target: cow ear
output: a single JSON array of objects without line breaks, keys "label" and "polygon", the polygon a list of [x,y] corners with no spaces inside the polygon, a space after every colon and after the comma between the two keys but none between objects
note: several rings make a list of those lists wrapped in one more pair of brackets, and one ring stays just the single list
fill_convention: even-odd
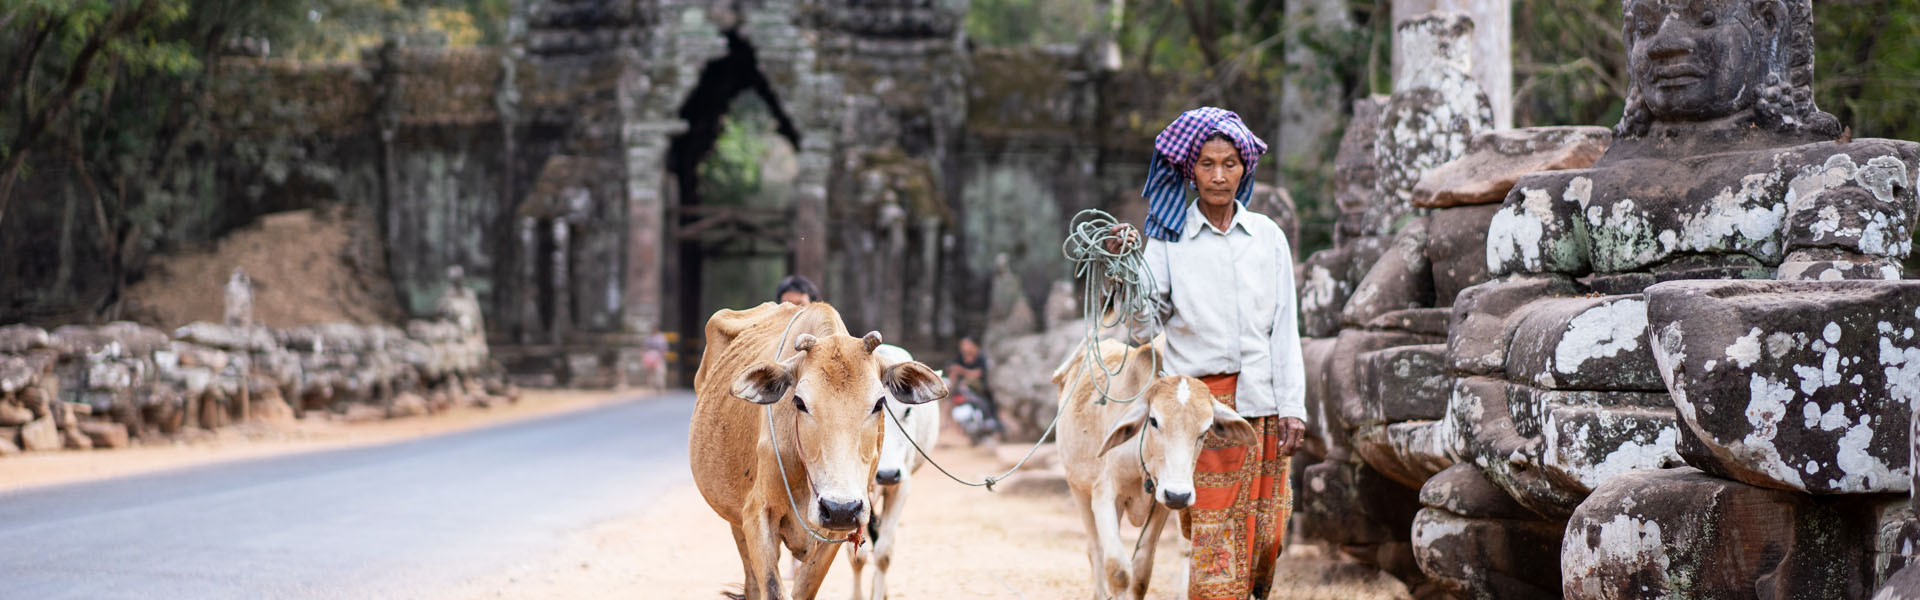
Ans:
[{"label": "cow ear", "polygon": [[1142,395],[1133,405],[1113,426],[1107,435],[1104,444],[1096,456],[1103,457],[1107,452],[1132,438],[1139,433],[1148,417],[1150,405],[1146,396]]},{"label": "cow ear", "polygon": [[788,366],[773,362],[762,362],[754,365],[739,375],[732,384],[731,393],[736,397],[758,404],[771,404],[780,400],[785,396],[792,383],[791,371]]},{"label": "cow ear", "polygon": [[862,337],[862,341],[864,348],[868,353],[872,353],[875,349],[883,343],[881,334],[877,331],[871,331]]},{"label": "cow ear", "polygon": [[882,375],[882,382],[894,399],[904,404],[915,405],[941,400],[949,397],[949,391],[943,379],[930,368],[916,361],[898,363],[886,368]]},{"label": "cow ear", "polygon": [[1258,441],[1257,433],[1247,421],[1225,405],[1215,402],[1213,406],[1213,424],[1209,431],[1212,435],[1221,436],[1230,441],[1235,445],[1249,445]]}]

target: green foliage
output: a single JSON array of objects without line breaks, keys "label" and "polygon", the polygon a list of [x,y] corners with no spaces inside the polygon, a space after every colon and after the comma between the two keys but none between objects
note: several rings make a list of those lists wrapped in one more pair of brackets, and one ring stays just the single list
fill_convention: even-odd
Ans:
[{"label": "green foliage", "polygon": [[1623,45],[1620,3],[1616,0],[1554,0],[1546,2],[1518,2],[1513,5],[1514,117],[1515,126],[1584,125],[1613,125],[1621,116],[1627,89],[1626,50]]},{"label": "green foliage", "polygon": [[767,149],[766,141],[777,129],[768,107],[757,94],[747,93],[735,97],[727,114],[723,116],[721,131],[709,156],[698,167],[702,203],[736,205],[750,205],[761,192],[761,163]]}]

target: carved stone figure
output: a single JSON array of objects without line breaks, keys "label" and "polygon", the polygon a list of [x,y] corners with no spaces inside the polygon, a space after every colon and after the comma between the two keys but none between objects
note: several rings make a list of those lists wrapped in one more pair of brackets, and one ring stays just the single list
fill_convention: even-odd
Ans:
[{"label": "carved stone figure", "polygon": [[[1878,139],[1845,140],[1838,120],[1813,105],[1810,0],[1627,0],[1624,7],[1631,87],[1612,145],[1592,168],[1535,173],[1520,179],[1492,220],[1486,247],[1487,266],[1497,280],[1464,290],[1456,302],[1448,358],[1457,380],[1447,418],[1459,433],[1455,450],[1522,506],[1551,522],[1572,517],[1561,558],[1565,594],[1576,598],[1718,594],[1686,574],[1715,571],[1714,583],[1768,581],[1779,597],[1828,597],[1831,590],[1872,586],[1855,578],[1872,569],[1826,568],[1819,577],[1769,575],[1772,566],[1720,559],[1706,547],[1653,548],[1680,540],[1709,545],[1719,530],[1757,531],[1743,545],[1776,544],[1791,562],[1824,546],[1798,523],[1812,494],[1905,492],[1910,484],[1906,436],[1912,381],[1920,378],[1920,342],[1904,332],[1920,323],[1920,287],[1895,280],[1910,249],[1915,202],[1912,166],[1920,155],[1920,143]],[[1670,497],[1743,498],[1745,485],[1785,490],[1793,500],[1694,515],[1691,502],[1633,503],[1630,487],[1660,482]],[[1455,514],[1429,502],[1419,524],[1438,538],[1486,518]],[[1620,478],[1631,471],[1685,466],[1724,478],[1694,492],[1670,488],[1707,481],[1700,476]],[[1622,537],[1628,531],[1665,531],[1664,541]],[[1596,490],[1608,490],[1602,503],[1582,504]]]},{"label": "carved stone figure", "polygon": [[235,267],[224,289],[224,324],[230,327],[243,328],[251,327],[253,323],[253,292],[250,278],[242,267]]}]

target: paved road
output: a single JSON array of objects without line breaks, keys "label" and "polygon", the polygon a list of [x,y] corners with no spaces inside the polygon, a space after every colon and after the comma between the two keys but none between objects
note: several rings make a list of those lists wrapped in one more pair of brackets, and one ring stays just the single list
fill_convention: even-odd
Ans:
[{"label": "paved road", "polygon": [[62,599],[167,598],[428,598],[438,589],[560,548],[569,533],[646,506],[659,493],[688,480],[685,433],[693,398],[685,393],[615,404],[610,407],[384,446],[263,459],[0,495],[0,598]]}]

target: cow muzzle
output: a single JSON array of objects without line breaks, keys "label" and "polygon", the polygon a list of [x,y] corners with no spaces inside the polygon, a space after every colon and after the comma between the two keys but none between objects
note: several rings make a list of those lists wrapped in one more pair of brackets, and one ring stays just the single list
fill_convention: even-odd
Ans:
[{"label": "cow muzzle", "polygon": [[843,501],[823,497],[818,500],[817,507],[819,521],[823,527],[832,530],[843,531],[857,528],[866,515],[866,502],[862,499]]},{"label": "cow muzzle", "polygon": [[875,481],[880,485],[889,486],[898,484],[901,480],[901,470],[896,468],[886,468],[877,470],[875,476]]}]

